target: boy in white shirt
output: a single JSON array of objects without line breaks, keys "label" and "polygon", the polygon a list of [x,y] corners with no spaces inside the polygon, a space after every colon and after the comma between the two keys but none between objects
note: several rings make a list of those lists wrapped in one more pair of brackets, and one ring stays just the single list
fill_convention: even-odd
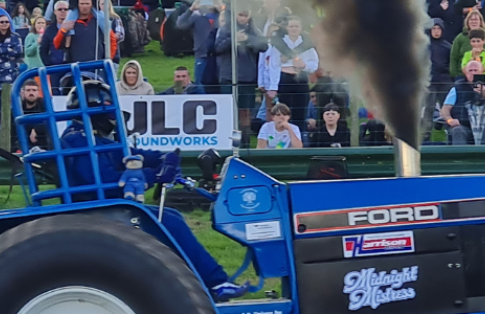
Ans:
[{"label": "boy in white shirt", "polygon": [[302,148],[303,146],[301,139],[301,134],[299,128],[295,125],[288,122],[290,120],[291,114],[289,107],[282,103],[278,103],[272,108],[271,113],[273,121],[267,122],[262,126],[258,135],[257,149],[262,149],[266,148],[273,149]]}]

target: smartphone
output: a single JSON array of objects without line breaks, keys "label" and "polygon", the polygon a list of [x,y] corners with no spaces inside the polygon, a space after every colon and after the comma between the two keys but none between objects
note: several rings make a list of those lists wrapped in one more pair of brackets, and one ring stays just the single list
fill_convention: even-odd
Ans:
[{"label": "smartphone", "polygon": [[200,0],[200,6],[213,6],[214,4],[213,0]]},{"label": "smartphone", "polygon": [[477,85],[483,85],[481,86],[485,85],[485,75],[474,75],[473,84],[475,88],[479,86]]},{"label": "smartphone", "polygon": [[174,88],[175,94],[182,94],[183,92],[183,82],[181,81],[175,81],[175,85]]}]

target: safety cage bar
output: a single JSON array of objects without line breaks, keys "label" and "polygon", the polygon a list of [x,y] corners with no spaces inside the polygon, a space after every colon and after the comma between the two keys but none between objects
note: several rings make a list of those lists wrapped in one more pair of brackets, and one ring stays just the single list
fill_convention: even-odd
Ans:
[{"label": "safety cage bar", "polygon": [[[118,187],[116,183],[103,184],[101,179],[97,154],[122,150],[124,156],[129,155],[126,127],[119,103],[113,67],[110,60],[98,61],[43,67],[29,70],[21,74],[13,84],[11,100],[14,120],[17,131],[20,148],[24,159],[25,173],[27,179],[33,206],[41,206],[41,201],[54,198],[61,198],[64,204],[72,203],[72,195],[80,193],[97,192],[98,199],[106,199],[105,191]],[[105,83],[111,87],[110,92],[113,103],[108,106],[89,108],[85,97],[79,97],[80,109],[61,111],[54,111],[53,100],[50,92],[48,75],[72,73],[73,81],[77,91],[82,91],[77,95],[85,95],[81,71],[104,70]],[[69,186],[65,162],[65,158],[74,156],[89,154],[95,181],[94,184],[73,187]],[[116,132],[119,136],[119,142],[115,144],[96,146],[93,129],[90,119],[90,115],[115,113],[116,119]],[[75,117],[82,117],[88,146],[80,148],[62,148],[57,123],[61,121],[69,121]],[[42,113],[24,114],[20,94],[22,87],[26,81],[39,76],[46,111]],[[57,188],[40,192],[36,182],[33,163],[52,159],[56,161],[58,184]],[[52,142],[52,151],[29,153],[28,136],[25,126],[41,123],[46,125]]]}]

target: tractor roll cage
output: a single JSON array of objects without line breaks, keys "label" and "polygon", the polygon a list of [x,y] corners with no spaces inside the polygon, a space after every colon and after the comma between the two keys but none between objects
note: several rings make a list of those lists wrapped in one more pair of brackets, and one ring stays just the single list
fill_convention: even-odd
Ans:
[{"label": "tractor roll cage", "polygon": [[[117,92],[114,72],[111,60],[105,60],[45,67],[29,70],[21,74],[13,84],[11,98],[12,112],[25,167],[25,170],[33,206],[41,206],[41,201],[54,198],[61,198],[64,204],[72,203],[72,195],[77,193],[96,192],[98,199],[106,199],[105,191],[117,187],[116,183],[103,184],[101,179],[98,161],[98,153],[104,153],[122,150],[124,156],[129,155],[129,151],[126,128],[121,110]],[[113,101],[112,105],[89,108],[85,97],[79,97],[81,108],[73,110],[66,109],[55,111],[49,85],[48,76],[52,74],[63,74],[71,72],[74,84],[79,94],[84,96],[85,92],[82,82],[81,71],[96,71],[103,70],[106,78],[105,83],[111,87],[110,92]],[[77,155],[89,155],[91,161],[95,184],[71,187],[68,180],[65,158]],[[94,114],[116,113],[116,132],[119,136],[119,142],[109,145],[96,146],[93,130],[90,118]],[[81,117],[84,125],[88,146],[81,148],[70,148],[66,149],[62,147],[57,122],[68,121],[76,117]],[[44,96],[45,113],[24,114],[20,94],[22,87],[26,81],[36,77],[40,78],[40,87]],[[55,189],[44,191],[39,191],[35,177],[32,163],[55,159],[59,184]],[[52,144],[52,151],[30,153],[26,125],[44,124],[47,128]]]}]

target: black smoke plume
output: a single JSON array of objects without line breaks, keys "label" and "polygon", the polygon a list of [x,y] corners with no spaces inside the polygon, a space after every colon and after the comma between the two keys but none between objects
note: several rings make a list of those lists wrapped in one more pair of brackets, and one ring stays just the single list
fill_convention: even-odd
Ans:
[{"label": "black smoke plume", "polygon": [[351,83],[357,83],[367,107],[386,123],[392,134],[417,150],[420,142],[419,118],[422,102],[429,80],[430,64],[427,46],[429,40],[425,32],[429,19],[426,13],[425,0],[314,0],[323,10],[324,16],[320,25],[323,51],[323,67],[350,79]]}]

